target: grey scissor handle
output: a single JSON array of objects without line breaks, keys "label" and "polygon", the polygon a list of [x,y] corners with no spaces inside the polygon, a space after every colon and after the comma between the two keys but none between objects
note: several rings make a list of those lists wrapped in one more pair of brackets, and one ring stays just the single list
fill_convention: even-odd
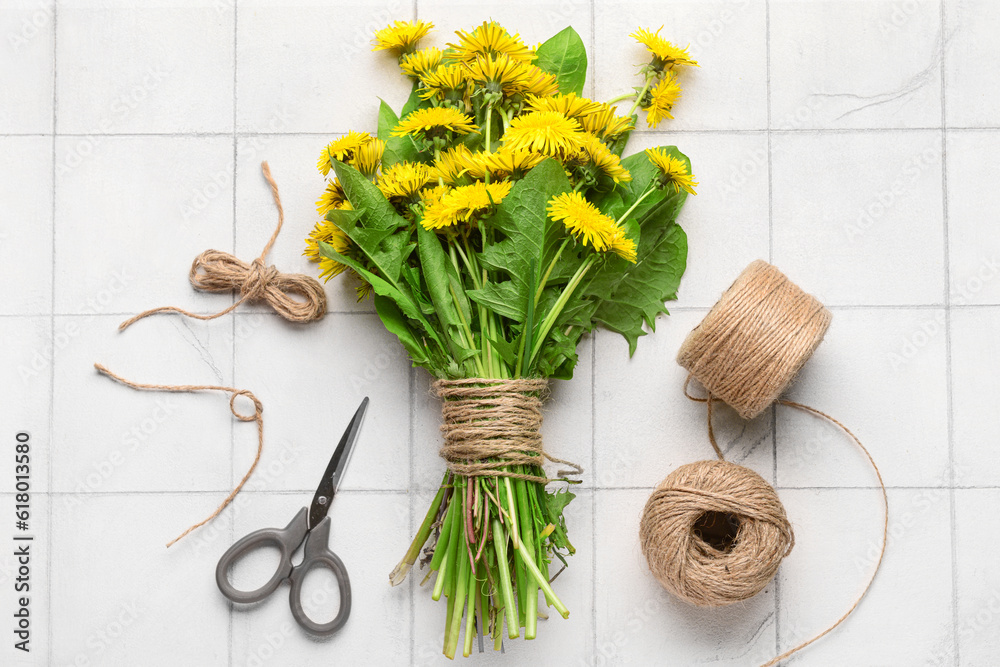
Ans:
[{"label": "grey scissor handle", "polygon": [[[294,553],[302,543],[308,531],[308,512],[306,508],[302,508],[284,529],[266,528],[252,532],[236,542],[224,554],[217,565],[216,574],[217,584],[222,594],[232,601],[239,603],[253,603],[264,599],[273,593],[283,581],[289,577],[293,568],[291,560]],[[276,546],[281,552],[278,566],[272,578],[259,588],[252,591],[241,591],[232,586],[228,578],[228,572],[234,563],[249,552],[264,546]]]},{"label": "grey scissor handle", "polygon": [[[284,529],[267,528],[252,532],[232,545],[221,558],[216,569],[217,585],[224,596],[234,602],[251,603],[260,601],[271,595],[286,578],[291,582],[289,603],[293,616],[299,625],[308,631],[318,635],[328,635],[335,632],[347,622],[351,609],[351,591],[348,573],[340,558],[328,548],[330,528],[330,518],[326,517],[310,532],[308,528],[308,508],[302,508]],[[339,582],[340,606],[337,616],[329,623],[316,623],[307,616],[302,604],[302,585],[307,573],[316,567],[327,567]],[[281,552],[278,566],[272,578],[258,589],[251,591],[241,591],[232,586],[228,578],[228,571],[237,560],[252,550],[266,546],[276,546]],[[304,558],[299,565],[293,567],[291,560],[294,553],[302,543],[305,538]]]},{"label": "grey scissor handle", "polygon": [[[351,609],[351,590],[349,577],[346,569],[340,558],[328,548],[331,522],[329,517],[325,517],[307,536],[303,561],[291,572],[290,606],[293,616],[301,627],[317,635],[329,635],[340,629],[347,622]],[[326,623],[316,623],[307,616],[302,604],[302,585],[309,572],[316,567],[327,567],[338,581],[339,595],[339,608],[336,618]]]}]

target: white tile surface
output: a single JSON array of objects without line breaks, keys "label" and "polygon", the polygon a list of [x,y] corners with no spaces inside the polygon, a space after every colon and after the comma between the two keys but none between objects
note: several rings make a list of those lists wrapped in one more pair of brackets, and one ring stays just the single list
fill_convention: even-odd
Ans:
[{"label": "white tile surface", "polygon": [[3,37],[0,73],[0,87],[4,92],[0,105],[0,134],[13,133],[50,133],[52,129],[54,56],[54,14],[55,0],[3,0],[0,4],[0,33]]},{"label": "white tile surface", "polygon": [[[544,622],[535,642],[505,642],[508,655],[473,657],[488,664],[758,664],[823,629],[847,608],[866,578],[881,519],[878,493],[862,456],[835,430],[783,407],[746,424],[720,408],[715,425],[728,457],[777,482],[798,540],[773,585],[742,605],[701,611],[672,599],[650,577],[634,537],[649,488],[680,464],[710,457],[702,406],[683,399],[676,348],[739,271],[753,258],[767,258],[834,309],[834,326],[790,394],[843,420],[873,452],[890,488],[892,536],[884,567],[868,597],[846,623],[786,665],[993,665],[1000,612],[995,506],[1000,303],[995,222],[998,87],[988,75],[997,58],[992,40],[1000,10],[988,1],[723,0],[699,2],[356,0],[346,4],[268,0],[182,0],[134,6],[125,0],[0,0],[0,360],[8,374],[0,394],[5,432],[30,431],[33,443],[34,651],[26,657],[0,647],[3,665],[298,665],[308,662],[437,664],[444,608],[412,581],[394,590],[385,585],[440,479],[438,409],[425,371],[410,369],[398,345],[343,279],[326,284],[332,314],[319,324],[291,327],[258,303],[207,324],[164,314],[117,333],[122,318],[167,303],[210,314],[232,303],[232,296],[196,293],[186,279],[194,255],[212,246],[252,260],[271,233],[277,217],[258,163],[269,160],[284,199],[287,225],[268,259],[283,271],[315,272],[300,254],[323,182],[314,167],[319,148],[346,129],[374,130],[379,95],[398,110],[409,90],[391,55],[370,52],[370,33],[391,20],[417,17],[437,24],[426,45],[451,42],[452,32],[495,17],[533,44],[572,23],[589,48],[587,93],[603,99],[627,91],[643,52],[627,35],[643,25],[690,49],[703,67],[686,71],[676,119],[651,132],[641,123],[628,150],[673,143],[691,157],[701,186],[680,217],[690,243],[689,267],[676,301],[630,360],[623,339],[605,331],[583,342],[576,378],[554,384],[543,427],[547,448],[587,469],[567,517],[578,553],[556,584],[573,614]],[[351,569],[355,611],[346,631],[328,642],[311,641],[291,620],[285,594],[249,609],[232,609],[214,587],[214,563],[235,537],[265,525],[283,525],[308,498],[318,472],[361,396],[373,403],[334,515],[332,545]],[[234,420],[223,397],[139,393],[96,375],[94,360],[140,382],[233,384],[253,390],[264,402],[266,446],[257,473],[232,507],[168,551],[164,543],[214,510],[253,459],[255,427]],[[0,457],[0,511],[10,512],[12,460]],[[239,566],[237,576],[261,575],[264,558]],[[0,584],[7,592],[12,562],[0,555]],[[12,595],[4,593],[0,613],[11,614]]]},{"label": "white tile surface", "polygon": [[770,4],[771,120],[773,128],[861,128],[938,127],[941,123],[941,59],[940,4],[935,0],[916,0],[912,2],[833,0],[814,2],[799,0],[776,0]]},{"label": "white tile surface", "polygon": [[814,293],[829,305],[903,305],[944,303],[944,267],[940,132],[806,133],[776,134],[772,140],[773,262],[809,292]]}]

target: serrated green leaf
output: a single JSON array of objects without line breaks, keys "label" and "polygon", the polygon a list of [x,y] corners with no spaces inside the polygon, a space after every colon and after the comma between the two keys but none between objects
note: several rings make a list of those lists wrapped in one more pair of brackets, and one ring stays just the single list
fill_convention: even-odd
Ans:
[{"label": "serrated green leaf", "polygon": [[380,98],[380,105],[378,114],[377,137],[383,141],[388,141],[391,132],[398,124],[399,118],[388,104]]},{"label": "serrated green leaf", "polygon": [[399,118],[391,108],[384,100],[380,100],[378,124],[378,138],[387,143],[382,158],[382,165],[385,170],[398,162],[409,161],[415,161],[419,159],[419,151],[410,136],[397,137],[391,136],[391,132],[399,122]]},{"label": "serrated green leaf", "polygon": [[[448,268],[450,264],[442,246],[440,238],[435,232],[426,229],[421,225],[417,225],[418,251],[421,268],[428,290],[429,295],[440,321],[447,326],[461,327],[461,322],[452,292]],[[463,289],[459,294],[465,294]]]},{"label": "serrated green leaf", "polygon": [[374,300],[376,311],[388,331],[396,335],[408,353],[415,364],[422,365],[428,364],[429,360],[426,347],[417,337],[406,318],[393,299],[376,293]]},{"label": "serrated green leaf", "polygon": [[572,92],[579,96],[583,94],[587,67],[587,57],[584,42],[572,27],[567,27],[539,46],[535,63],[540,68],[556,77],[560,93],[567,94]]},{"label": "serrated green leaf", "polygon": [[395,209],[374,184],[369,181],[366,177],[350,165],[334,160],[333,167],[349,201],[355,210],[364,212],[364,227],[368,229],[393,230],[410,225],[405,218],[399,215]]},{"label": "serrated green leaf", "polygon": [[505,281],[500,283],[490,282],[484,284],[482,289],[470,289],[465,291],[471,300],[488,308],[499,315],[517,322],[523,322],[525,315],[526,299],[518,291],[511,281]]},{"label": "serrated green leaf", "polygon": [[686,265],[687,247],[686,236],[681,228],[671,221],[656,224],[651,221],[644,224],[637,250],[638,260],[634,266],[619,257],[609,257],[604,266],[600,267],[586,287],[586,293],[600,301],[592,320],[624,336],[629,344],[630,355],[634,353],[638,338],[646,333],[641,329],[644,322],[653,328],[656,315],[667,312],[663,303],[674,298]]}]

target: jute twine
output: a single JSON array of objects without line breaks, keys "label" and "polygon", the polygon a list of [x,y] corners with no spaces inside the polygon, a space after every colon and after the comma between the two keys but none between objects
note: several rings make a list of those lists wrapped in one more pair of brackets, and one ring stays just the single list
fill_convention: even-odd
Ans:
[{"label": "jute twine", "polygon": [[326,312],[326,296],[322,285],[314,278],[301,274],[282,273],[274,266],[265,266],[265,259],[273,246],[283,226],[284,214],[277,186],[272,176],[267,162],[262,162],[263,175],[269,184],[278,213],[278,223],[260,255],[249,264],[226,252],[210,249],[203,252],[194,259],[189,274],[190,283],[197,290],[213,292],[239,291],[241,297],[227,308],[215,314],[201,315],[173,306],[165,306],[147,310],[121,323],[118,329],[123,330],[140,319],[160,312],[176,312],[185,316],[201,320],[211,320],[229,313],[245,302],[263,300],[284,318],[292,322],[303,323],[322,318]]},{"label": "jute twine", "polygon": [[433,390],[442,400],[442,433],[444,438],[439,453],[454,474],[470,477],[507,477],[545,484],[554,480],[547,477],[508,470],[512,466],[541,466],[545,460],[570,466],[571,470],[558,472],[560,476],[582,473],[582,467],[554,457],[544,451],[540,432],[543,400],[548,390],[548,381],[544,379],[516,379],[500,380],[472,378],[434,381]]},{"label": "jute twine", "polygon": [[[113,372],[100,363],[94,363],[95,367],[99,372],[120,383],[138,390],[179,392],[214,391],[230,393],[229,407],[232,413],[237,419],[247,422],[253,421],[257,424],[258,444],[253,463],[240,481],[212,514],[205,519],[191,526],[167,544],[168,548],[191,532],[212,520],[232,501],[252,475],[261,457],[263,445],[263,422],[262,413],[263,409],[261,401],[250,391],[225,386],[207,385],[167,385],[139,383],[128,380]],[[235,401],[238,396],[246,397],[254,404],[254,411],[252,415],[241,413],[236,409]]]},{"label": "jute twine", "polygon": [[[668,475],[648,499],[640,525],[640,541],[651,570],[664,587],[679,597],[699,606],[719,606],[746,599],[758,593],[772,580],[783,557],[791,551],[795,539],[783,507],[774,489],[760,476],[747,468],[724,461],[701,461],[682,466]],[[704,540],[696,525],[707,511],[735,517],[739,534],[728,552],[719,551]]]},{"label": "jute twine", "polygon": [[[765,663],[770,667],[828,634],[849,616],[869,591],[883,560],[888,535],[888,501],[881,473],[867,449],[847,427],[826,413],[803,404],[779,398],[820,343],[831,321],[830,313],[818,300],[802,291],[772,265],[759,260],[749,265],[703,320],[687,337],[678,354],[678,363],[690,372],[683,389],[688,398],[706,404],[708,436],[719,460],[694,463],[675,470],[656,488],[645,507],[640,526],[641,545],[653,574],[670,592],[694,604],[709,606],[729,604],[756,594],[772,580],[782,559],[790,552],[795,541],[788,518],[772,486],[752,470],[726,461],[713,433],[712,416],[714,403],[724,401],[745,418],[752,418],[774,403],[789,406],[828,420],[846,433],[865,454],[879,481],[885,511],[879,556],[870,578],[850,608],[825,630]],[[708,516],[725,516],[734,535],[729,545],[714,543],[700,531]],[[706,389],[705,397],[697,397],[687,391],[692,377]]]}]

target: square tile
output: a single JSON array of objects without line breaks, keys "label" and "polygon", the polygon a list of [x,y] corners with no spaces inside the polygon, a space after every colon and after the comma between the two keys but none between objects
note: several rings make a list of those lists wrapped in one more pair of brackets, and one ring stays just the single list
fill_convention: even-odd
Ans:
[{"label": "square tile", "polygon": [[[168,550],[163,545],[183,528],[214,510],[217,499],[209,495],[105,495],[76,497],[73,505],[64,505],[54,512],[51,592],[53,633],[52,664],[127,664],[160,665],[225,663],[228,652],[228,604],[218,590],[214,578],[218,554],[196,551],[189,540],[182,540]],[[95,548],[95,536],[100,536],[100,548]]]},{"label": "square tile", "polygon": [[[315,166],[319,154],[327,144],[334,139],[333,135],[296,135],[286,136],[266,134],[242,137],[238,140],[236,190],[236,255],[249,261],[259,255],[277,223],[277,213],[270,189],[261,172],[261,161],[268,161],[274,178],[280,189],[285,216],[283,228],[266,261],[285,273],[300,273],[319,279],[318,265],[303,256],[304,240],[321,218],[317,213],[315,204],[326,187],[325,179]],[[331,278],[325,285],[328,301],[327,312],[374,312],[373,301],[369,299],[359,302],[356,289],[360,282],[348,274]],[[246,310],[273,312],[266,303],[248,304]]]},{"label": "square tile", "polygon": [[774,584],[769,585],[758,595],[741,603],[717,608],[699,608],[678,599],[663,589],[651,573],[638,541],[640,517],[649,494],[646,490],[597,490],[598,498],[595,532],[602,537],[597,546],[595,571],[615,574],[597,579],[595,650],[595,664],[632,665],[662,664],[667,655],[671,664],[693,664],[736,665],[759,664],[775,655]]},{"label": "square tile", "polygon": [[688,236],[687,268],[678,292],[677,307],[711,307],[736,276],[735,267],[742,267],[759,258],[767,258],[769,249],[768,172],[767,140],[765,134],[695,133],[672,135],[651,132],[634,134],[624,154],[638,153],[646,148],[674,144],[691,159],[695,178],[699,181],[698,196],[688,198],[677,221]]},{"label": "square tile", "polygon": [[96,361],[130,381],[153,384],[202,384],[232,386],[232,324],[224,321],[189,324],[177,316],[164,316],[157,322],[141,322],[124,333],[118,331],[119,316],[64,316],[55,318],[56,339],[67,341],[56,352],[54,385],[53,490],[84,496],[96,492],[147,491],[215,491],[219,503],[231,487],[232,442],[256,442],[254,425],[238,422],[229,411],[228,396],[221,392],[178,393],[161,391],[137,391],[102,376],[93,366]]},{"label": "square tile", "polygon": [[993,185],[1000,176],[1000,169],[991,158],[1000,148],[1000,134],[993,132],[971,131],[967,132],[949,131],[947,139],[948,161],[948,221],[950,261],[951,303],[955,305],[982,304],[1000,304],[1000,248],[1000,236],[996,233],[991,214],[1000,204],[1000,194]]},{"label": "square tile", "polygon": [[[11,667],[33,667],[47,665],[47,652],[52,631],[50,622],[48,592],[51,588],[49,562],[51,551],[49,543],[49,497],[37,492],[38,486],[32,485],[36,492],[31,493],[29,527],[27,531],[10,531],[5,537],[5,547],[0,558],[0,585],[7,594],[0,598],[0,612],[9,624],[9,640],[0,645],[0,662]],[[1,493],[0,505],[8,516],[13,515],[18,501],[13,493]],[[15,643],[26,641],[27,652],[15,647]],[[20,570],[24,565],[30,570],[26,575]],[[25,635],[15,634],[15,631],[29,633]],[[4,475],[5,481],[13,477]],[[4,489],[12,488],[5,484]]]},{"label": "square tile", "polygon": [[989,46],[1000,27],[1000,16],[995,5],[987,0],[944,0],[944,12],[945,50],[943,55],[947,88],[945,98],[947,123],[949,127],[997,127],[1000,123],[1000,88],[985,83],[977,73],[984,71],[995,71],[1000,65],[1000,54]]},{"label": "square tile", "polygon": [[[910,309],[835,309],[832,323],[823,342],[786,395],[792,400],[820,409],[845,424],[871,453],[888,486],[947,486],[950,482],[948,436],[945,315],[943,310]],[[824,486],[874,486],[878,482],[866,457],[843,431],[820,417],[785,406],[777,406],[777,445],[778,483],[781,487]]]},{"label": "square tile", "polygon": [[53,100],[55,0],[1,0],[0,5],[0,33],[3,37],[4,66],[0,70],[0,90],[5,91],[0,103],[0,134],[15,133],[51,133],[53,126]]},{"label": "square tile", "polygon": [[[952,646],[952,576],[949,491],[941,489],[901,489],[889,491],[890,512],[889,541],[882,565],[870,590],[852,615],[826,637],[805,649],[799,660],[802,664],[917,665]],[[882,499],[878,490],[783,490],[780,494],[797,538],[793,551],[785,558],[779,570],[779,650],[783,652],[825,630],[850,607],[872,575],[881,543],[883,523]]]},{"label": "square tile", "polygon": [[250,0],[238,4],[237,37],[237,130],[249,132],[294,132],[345,133],[349,130],[375,131],[380,97],[398,111],[409,95],[410,85],[399,69],[395,58],[385,52],[371,52],[371,42],[374,32],[397,20],[412,20],[414,10],[411,0],[392,0],[376,5],[355,0],[334,5],[313,3],[291,6],[281,0]]},{"label": "square tile", "polygon": [[[214,313],[231,304],[233,296],[193,291],[187,276],[194,258],[209,247],[230,252],[233,247],[232,179],[225,169],[232,159],[232,139],[223,137],[69,137],[56,140],[56,312],[77,314],[132,313],[170,304],[196,312]],[[88,156],[77,160],[83,146],[88,146]]]},{"label": "square tile", "polygon": [[[387,575],[408,546],[407,515],[396,510],[402,495],[393,494],[341,491],[330,507],[332,525],[329,547],[341,558],[348,571],[352,592],[351,614],[346,626],[328,639],[318,641],[302,630],[291,617],[287,585],[283,585],[274,595],[255,605],[232,605],[232,657],[234,664],[298,665],[323,663],[336,655],[350,663],[363,659],[371,664],[406,664],[410,654],[410,607],[406,587],[390,588]],[[296,512],[311,501],[311,491],[307,494],[252,494],[235,520],[235,538],[263,527],[286,525]],[[306,579],[303,588],[303,605],[308,615],[320,622],[331,620],[338,609],[339,593],[336,581],[330,573],[320,570]],[[269,577],[276,559],[255,558],[263,554],[252,554],[235,566],[231,581],[249,589]],[[219,550],[219,556],[229,544],[223,539]],[[226,602],[215,589],[210,596]]]},{"label": "square tile", "polygon": [[[678,466],[715,457],[707,435],[705,405],[684,398],[683,385],[687,373],[675,360],[677,351],[685,337],[703,318],[706,311],[680,311],[657,319],[657,331],[639,339],[636,355],[629,359],[627,343],[617,334],[600,329],[596,339],[595,398],[595,455],[594,476],[599,487],[652,488]],[[773,477],[771,417],[770,412],[746,422],[726,406],[713,412],[716,436],[728,460],[751,468],[770,481]]]},{"label": "square tile", "polygon": [[997,535],[1000,530],[1000,522],[994,512],[983,510],[996,506],[1000,499],[1000,489],[961,489],[955,491],[957,596],[958,604],[957,632],[958,654],[962,665],[989,666],[1000,652],[1000,573],[992,556],[997,550]]},{"label": "square tile", "polygon": [[[566,508],[565,513],[570,540],[578,551],[568,559],[568,566],[551,585],[571,614],[565,620],[554,609],[547,607],[543,594],[539,594],[539,609],[550,617],[538,621],[536,638],[529,641],[522,636],[512,640],[504,634],[503,653],[495,652],[488,634],[484,639],[484,653],[478,653],[478,644],[474,640],[471,660],[487,665],[528,664],[591,664],[593,640],[594,543],[592,525],[592,491],[588,489],[574,489],[577,496]],[[430,597],[436,575],[424,587],[417,586],[427,571],[414,569],[411,573],[414,599],[414,643],[413,664],[419,666],[452,664],[442,653],[446,605],[444,597],[436,602]],[[416,504],[419,521],[432,496],[426,492]],[[554,574],[562,565],[555,560],[549,573]],[[461,639],[455,661],[461,660]]]},{"label": "square tile", "polygon": [[[47,317],[0,318],[0,339],[4,343],[0,348],[0,365],[8,371],[8,381],[0,385],[0,401],[5,407],[5,419],[10,437],[23,432],[30,437],[29,470],[31,488],[37,492],[48,491],[50,455],[53,440],[50,429],[51,405],[51,378],[54,348],[52,344],[51,319]],[[12,454],[0,458],[0,485],[5,491],[13,488],[15,474],[22,474]]]},{"label": "square tile", "polygon": [[[235,356],[235,384],[252,390],[264,405],[265,443],[260,469],[269,470],[284,458],[286,469],[266,489],[313,490],[362,398],[369,395],[371,401],[342,488],[374,490],[406,490],[409,480],[409,372],[402,345],[386,331],[377,316],[365,314],[335,314],[308,325],[292,325],[276,315],[239,314],[239,328],[251,332],[237,340]],[[238,479],[251,464],[256,450],[252,438],[235,443],[234,474]]]},{"label": "square tile", "polygon": [[908,2],[829,0],[808,3],[801,0],[778,0],[770,4],[770,57],[771,127],[785,129],[826,128],[881,128],[938,127],[941,123],[941,86],[940,69],[941,47],[940,5],[938,0]]},{"label": "square tile", "polygon": [[[681,47],[690,46],[690,53],[700,66],[685,68],[679,78],[684,94],[673,110],[675,118],[659,124],[660,131],[699,129],[762,129],[767,127],[767,84],[766,13],[765,4],[719,0],[708,2],[642,2],[621,3],[608,0],[597,0],[595,9],[596,52],[591,62],[598,100],[612,99],[643,83],[637,69],[648,61],[648,52],[629,35],[640,27],[655,31],[663,24],[662,37]],[[649,130],[641,109],[637,133]],[[618,106],[624,114],[632,104],[625,101]],[[739,101],[731,104],[719,103],[723,99]]]},{"label": "square tile", "polygon": [[52,139],[43,137],[0,137],[0,198],[4,203],[5,219],[10,222],[0,229],[0,277],[5,287],[5,293],[0,310],[4,314],[47,314],[51,311],[52,265],[52,159]]},{"label": "square tile", "polygon": [[[592,338],[585,338],[578,347],[579,360],[571,380],[551,380],[550,394],[544,405],[542,432],[545,450],[551,455],[580,465],[585,470],[580,478],[583,487],[593,486],[592,437],[593,431],[591,391]],[[413,389],[414,394],[413,417],[413,478],[410,490],[437,490],[446,468],[445,461],[437,454],[441,443],[441,403],[431,388],[433,378],[425,370],[419,369],[415,373]],[[544,467],[551,476],[564,467],[560,464],[549,463]]]},{"label": "square tile", "polygon": [[773,137],[773,262],[805,290],[815,294],[827,305],[888,305],[943,304],[944,268],[940,132],[905,132],[801,134],[780,134]]},{"label": "square tile", "polygon": [[193,132],[231,132],[233,128],[233,62],[234,16],[229,4],[212,0],[195,0],[139,6],[125,0],[98,2],[91,0],[72,0],[60,3],[57,46],[57,130],[63,133],[111,134]]},{"label": "square tile", "polygon": [[1000,347],[997,343],[996,336],[1000,321],[1000,307],[953,310],[951,315],[952,389],[955,484],[959,486],[1000,486],[1000,463],[996,455],[996,444],[1000,439],[1000,415],[996,409],[1000,394],[1000,379],[996,372],[1000,358]]}]

